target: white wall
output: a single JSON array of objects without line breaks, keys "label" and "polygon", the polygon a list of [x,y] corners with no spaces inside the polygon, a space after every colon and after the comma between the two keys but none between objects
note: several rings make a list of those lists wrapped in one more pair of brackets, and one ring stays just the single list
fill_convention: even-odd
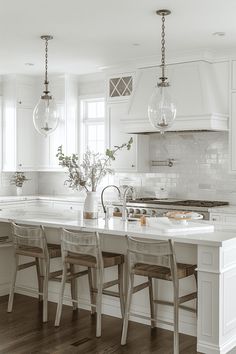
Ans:
[{"label": "white wall", "polygon": [[[10,179],[14,172],[5,172],[0,174],[0,196],[12,196],[16,195],[16,188],[15,186],[10,184]],[[26,172],[25,174],[29,181],[26,181],[23,186],[23,194],[26,195],[34,195],[38,194],[38,173],[36,172]]]}]

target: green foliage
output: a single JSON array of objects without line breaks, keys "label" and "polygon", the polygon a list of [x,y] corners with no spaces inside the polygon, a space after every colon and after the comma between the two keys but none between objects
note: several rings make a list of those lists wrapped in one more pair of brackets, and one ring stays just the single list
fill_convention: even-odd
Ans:
[{"label": "green foliage", "polygon": [[132,137],[128,142],[123,144],[120,146],[114,146],[114,149],[106,149],[105,156],[99,153],[94,153],[89,150],[87,150],[83,156],[81,164],[79,162],[79,158],[78,154],[73,154],[67,157],[63,152],[62,145],[58,147],[56,156],[59,162],[59,165],[68,170],[68,178],[64,183],[74,190],[83,190],[81,189],[96,191],[98,185],[104,176],[114,173],[111,167],[111,161],[114,161],[116,156],[117,152],[125,148],[130,151],[133,141]]}]

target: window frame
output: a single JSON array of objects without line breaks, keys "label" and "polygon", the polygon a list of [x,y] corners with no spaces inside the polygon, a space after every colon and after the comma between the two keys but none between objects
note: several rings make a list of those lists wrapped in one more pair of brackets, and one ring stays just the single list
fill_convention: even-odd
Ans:
[{"label": "window frame", "polygon": [[[79,150],[81,157],[87,149],[86,143],[88,142],[88,126],[91,125],[95,125],[93,124],[100,125],[98,124],[104,125],[104,151],[105,153],[106,141],[106,122],[105,101],[105,95],[103,94],[99,94],[95,95],[85,95],[79,96],[80,112],[79,137],[80,135]],[[88,118],[88,112],[86,103],[91,102],[99,102],[101,101],[105,102],[104,103],[104,115],[103,117],[93,118]]]}]

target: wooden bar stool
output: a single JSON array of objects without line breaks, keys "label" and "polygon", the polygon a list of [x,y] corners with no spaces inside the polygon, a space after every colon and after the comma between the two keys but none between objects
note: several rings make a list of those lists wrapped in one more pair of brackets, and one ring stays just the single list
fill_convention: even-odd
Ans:
[{"label": "wooden bar stool", "polygon": [[[179,296],[179,280],[193,275],[197,281],[196,265],[179,263],[176,262],[176,258],[174,250],[174,245],[172,240],[164,241],[150,241],[150,242],[127,236],[128,252],[128,261],[129,283],[122,334],[121,344],[125,346],[127,339],[128,323],[130,315],[151,320],[151,327],[154,327],[156,322],[154,310],[154,304],[158,303],[163,305],[174,306],[174,323],[158,320],[160,322],[174,326],[174,354],[179,354],[179,307],[196,313],[195,310],[181,304],[190,300],[197,298],[197,292],[195,291],[189,294],[183,296]],[[130,312],[131,299],[133,294],[147,287],[149,288],[150,308],[150,312],[151,318],[145,316],[141,316]],[[153,294],[152,279],[154,278],[173,282],[173,294],[174,301],[172,302],[157,300],[153,300]],[[147,277],[148,281],[134,287],[134,277],[135,275]]]},{"label": "wooden bar stool", "polygon": [[[10,292],[7,311],[12,312],[15,287],[17,272],[18,271],[34,266],[36,266],[38,280],[39,296],[39,300],[43,299],[43,322],[47,322],[48,314],[48,281],[51,280],[60,281],[59,275],[60,277],[62,274],[62,270],[50,272],[50,259],[54,258],[61,257],[61,249],[60,245],[54,244],[47,244],[45,232],[42,226],[24,226],[11,222],[13,241],[15,252],[15,265]],[[35,258],[35,260],[24,264],[19,264],[19,257],[21,256]]]},{"label": "wooden bar stool", "polygon": [[[99,235],[97,232],[92,233],[86,232],[73,232],[63,229],[62,232],[61,244],[63,265],[63,274],[55,322],[55,326],[59,326],[61,317],[65,285],[67,278],[67,272],[66,270],[68,265],[88,267],[88,277],[90,293],[92,313],[95,308],[97,313],[96,322],[96,336],[101,337],[101,321],[102,299],[102,294],[118,297],[120,298],[120,303],[122,318],[124,315],[124,306],[123,283],[123,273],[124,255],[120,254],[106,252],[102,252],[101,249]],[[103,281],[104,268],[108,268],[118,266],[118,279],[112,280],[105,283]],[[97,286],[93,285],[92,269],[96,270]],[[118,292],[106,290],[114,285],[118,285]]]}]

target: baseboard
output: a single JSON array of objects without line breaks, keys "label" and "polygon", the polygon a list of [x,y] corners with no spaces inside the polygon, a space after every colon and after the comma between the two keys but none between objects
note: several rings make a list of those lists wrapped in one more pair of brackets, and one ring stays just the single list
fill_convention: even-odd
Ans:
[{"label": "baseboard", "polygon": [[234,338],[234,339],[227,342],[223,345],[219,347],[220,346],[213,345],[215,344],[209,345],[208,343],[202,342],[198,343],[197,347],[197,351],[202,353],[215,354],[226,354],[230,352],[228,351],[231,351],[230,354],[236,354],[236,338]]}]

